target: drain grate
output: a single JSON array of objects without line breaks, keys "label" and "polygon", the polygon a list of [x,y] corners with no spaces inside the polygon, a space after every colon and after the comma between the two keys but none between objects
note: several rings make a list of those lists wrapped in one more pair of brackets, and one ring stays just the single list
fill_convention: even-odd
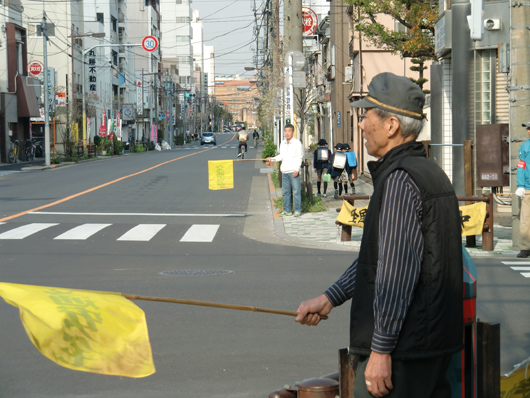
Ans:
[{"label": "drain grate", "polygon": [[211,276],[224,275],[233,273],[233,271],[227,270],[203,269],[189,269],[187,270],[176,270],[159,272],[158,274],[164,276]]}]

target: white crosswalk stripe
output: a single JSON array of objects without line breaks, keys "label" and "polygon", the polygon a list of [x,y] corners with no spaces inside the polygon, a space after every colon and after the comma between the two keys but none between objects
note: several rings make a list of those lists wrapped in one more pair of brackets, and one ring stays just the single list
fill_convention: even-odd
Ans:
[{"label": "white crosswalk stripe", "polygon": [[19,240],[51,227],[59,224],[57,223],[30,223],[32,224],[25,225],[0,234],[0,240]]},{"label": "white crosswalk stripe", "polygon": [[220,225],[205,225],[207,224],[200,225],[196,224],[191,226],[179,242],[212,242],[216,235]]},{"label": "white crosswalk stripe", "polygon": [[502,264],[510,266],[511,269],[515,271],[519,271],[522,276],[526,278],[530,278],[530,272],[520,272],[521,271],[530,271],[530,261],[526,261],[522,260],[524,261],[502,261]]},{"label": "white crosswalk stripe", "polygon": [[139,224],[117,239],[119,241],[148,241],[152,239],[158,232],[166,226],[166,224]]},{"label": "white crosswalk stripe", "polygon": [[113,224],[83,224],[72,229],[54,238],[56,240],[85,240],[96,233]]}]

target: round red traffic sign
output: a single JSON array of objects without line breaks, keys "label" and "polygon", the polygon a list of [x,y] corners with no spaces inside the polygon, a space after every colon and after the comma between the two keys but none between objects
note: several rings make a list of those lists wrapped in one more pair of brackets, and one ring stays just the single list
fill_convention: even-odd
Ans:
[{"label": "round red traffic sign", "polygon": [[40,75],[43,71],[44,69],[44,65],[39,61],[31,61],[27,66],[27,70],[28,74],[32,76],[36,76]]},{"label": "round red traffic sign", "polygon": [[303,7],[302,14],[303,36],[309,36],[314,34],[318,26],[318,18],[315,12],[311,8],[307,7]]},{"label": "round red traffic sign", "polygon": [[143,47],[145,51],[151,52],[156,50],[158,46],[158,40],[153,36],[147,36],[143,39],[142,43],[142,47]]}]

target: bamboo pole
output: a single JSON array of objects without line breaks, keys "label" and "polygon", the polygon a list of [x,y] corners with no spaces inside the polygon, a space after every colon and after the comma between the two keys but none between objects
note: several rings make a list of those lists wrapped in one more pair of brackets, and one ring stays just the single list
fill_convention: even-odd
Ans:
[{"label": "bamboo pole", "polygon": [[[287,311],[246,306],[200,301],[169,298],[165,298],[125,294],[121,293],[122,296],[131,300],[139,300],[163,302],[190,305],[220,308],[237,310],[244,311],[259,312],[291,316],[297,316],[299,313],[292,311]],[[329,318],[326,316],[321,316],[322,321]]]}]

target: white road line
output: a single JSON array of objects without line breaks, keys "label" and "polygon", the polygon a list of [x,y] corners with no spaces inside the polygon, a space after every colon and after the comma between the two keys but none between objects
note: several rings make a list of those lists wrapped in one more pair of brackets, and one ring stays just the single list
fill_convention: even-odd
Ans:
[{"label": "white road line", "polygon": [[50,227],[58,225],[57,223],[33,223],[31,224],[25,225],[0,234],[0,240],[16,240],[23,239],[31,235],[41,231]]},{"label": "white road line", "polygon": [[0,222],[0,225],[5,224],[5,222]]},{"label": "white road line", "polygon": [[511,270],[520,271],[530,271],[530,267],[515,267],[513,266],[509,268],[513,269]]},{"label": "white road line", "polygon": [[116,240],[121,241],[148,241],[154,237],[158,232],[166,226],[166,224],[140,224],[133,228]]},{"label": "white road line", "polygon": [[530,278],[530,273],[521,273],[521,275],[522,275],[526,278]]},{"label": "white road line", "polygon": [[529,265],[530,267],[530,261],[502,261],[503,264],[508,265]]},{"label": "white road line", "polygon": [[54,238],[56,240],[85,240],[96,233],[113,224],[96,224],[88,223],[76,227]]},{"label": "white road line", "polygon": [[213,213],[211,214],[205,213],[201,214],[171,213],[103,213],[73,212],[38,212],[30,212],[27,214],[48,215],[66,215],[99,216],[143,216],[166,217],[245,217],[245,214],[238,213],[232,214],[227,213],[225,214],[217,214]]},{"label": "white road line", "polygon": [[218,230],[220,225],[203,225],[193,224],[188,230],[179,242],[212,242]]}]

